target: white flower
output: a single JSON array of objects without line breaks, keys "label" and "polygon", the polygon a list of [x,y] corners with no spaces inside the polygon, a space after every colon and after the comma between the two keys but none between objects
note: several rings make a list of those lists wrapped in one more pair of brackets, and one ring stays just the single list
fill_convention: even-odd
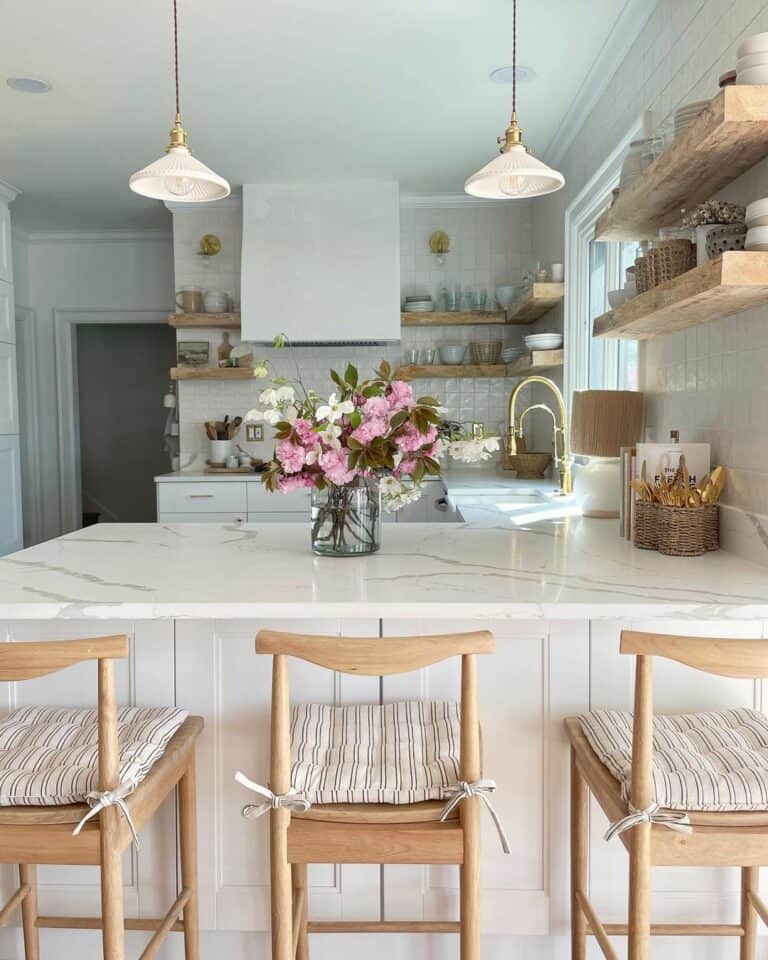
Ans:
[{"label": "white flower", "polygon": [[349,400],[343,401],[339,401],[336,393],[332,393],[329,398],[328,404],[319,406],[316,412],[317,420],[327,420],[331,423],[334,423],[345,415],[351,414],[355,408],[353,402]]},{"label": "white flower", "polygon": [[393,512],[419,500],[422,494],[421,484],[411,480],[406,482],[392,476],[386,476],[380,479],[380,488],[385,509],[389,512]]},{"label": "white flower", "polygon": [[269,409],[263,412],[263,418],[264,422],[273,426],[277,424],[281,419],[281,415],[279,411],[275,409]]},{"label": "white flower", "polygon": [[286,385],[277,388],[276,393],[278,403],[286,402],[292,404],[295,400],[295,393],[293,387]]},{"label": "white flower", "polygon": [[493,452],[498,451],[499,447],[499,438],[494,436],[477,439],[470,439],[454,441],[448,447],[451,458],[460,462],[469,463],[486,461],[490,459]]},{"label": "white flower", "polygon": [[298,411],[296,407],[292,404],[288,404],[285,408],[283,412],[283,419],[290,424],[294,424],[298,416]]},{"label": "white flower", "polygon": [[245,418],[245,423],[259,423],[264,420],[264,416],[263,412],[257,409],[252,409],[246,413]]},{"label": "white flower", "polygon": [[339,439],[342,431],[340,427],[328,422],[325,426],[316,430],[319,438],[328,446],[334,449],[339,449],[341,446]]},{"label": "white flower", "polygon": [[278,404],[278,391],[274,388],[268,388],[259,395],[259,401],[271,407],[276,407]]},{"label": "white flower", "polygon": [[267,366],[261,362],[253,367],[253,374],[254,378],[262,379],[266,379],[268,377],[269,373]]}]

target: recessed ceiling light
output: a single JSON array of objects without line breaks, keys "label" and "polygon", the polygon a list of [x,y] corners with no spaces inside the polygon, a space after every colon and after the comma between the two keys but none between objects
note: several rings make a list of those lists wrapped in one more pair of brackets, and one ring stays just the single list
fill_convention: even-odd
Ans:
[{"label": "recessed ceiling light", "polygon": [[6,82],[9,87],[19,92],[28,93],[47,93],[52,89],[52,85],[48,82],[39,78],[25,77],[9,77]]},{"label": "recessed ceiling light", "polygon": [[[512,65],[506,65],[491,70],[489,74],[491,81],[501,84],[512,84]],[[532,68],[523,66],[517,66],[516,71],[516,78],[518,83],[528,82],[536,78],[535,72]]]}]

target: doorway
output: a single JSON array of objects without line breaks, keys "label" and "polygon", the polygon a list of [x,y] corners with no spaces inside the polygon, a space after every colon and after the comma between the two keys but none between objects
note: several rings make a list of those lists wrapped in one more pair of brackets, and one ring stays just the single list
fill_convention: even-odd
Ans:
[{"label": "doorway", "polygon": [[162,438],[168,411],[162,407],[162,399],[168,388],[169,368],[175,364],[176,331],[165,323],[95,323],[76,324],[74,349],[79,432],[80,507],[82,527],[99,522],[153,522],[156,516],[154,476],[170,469],[168,454],[163,450]]}]

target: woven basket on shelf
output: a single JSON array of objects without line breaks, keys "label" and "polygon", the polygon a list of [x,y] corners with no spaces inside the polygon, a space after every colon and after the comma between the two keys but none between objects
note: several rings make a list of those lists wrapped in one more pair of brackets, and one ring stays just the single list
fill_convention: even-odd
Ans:
[{"label": "woven basket on shelf", "polygon": [[653,502],[637,500],[634,505],[634,545],[641,549],[657,550],[659,541],[659,520],[658,513],[659,505]]},{"label": "woven basket on shelf", "polygon": [[675,239],[659,242],[648,254],[648,283],[651,288],[680,275],[696,266],[696,254],[694,245],[687,239]]},{"label": "woven basket on shelf", "polygon": [[658,549],[660,553],[673,556],[699,556],[710,550],[717,549],[719,545],[718,508],[716,504],[709,504],[696,508],[676,507],[664,505],[659,505],[659,542]]},{"label": "woven basket on shelf", "polygon": [[635,261],[635,274],[636,290],[637,294],[646,292],[649,288],[648,257],[638,257]]}]

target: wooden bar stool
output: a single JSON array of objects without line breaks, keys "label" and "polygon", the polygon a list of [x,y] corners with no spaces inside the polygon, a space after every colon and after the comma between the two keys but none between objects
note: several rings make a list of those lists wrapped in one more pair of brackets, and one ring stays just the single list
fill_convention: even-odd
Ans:
[{"label": "wooden bar stool", "polygon": [[[768,772],[763,759],[768,748],[768,716],[746,709],[655,717],[652,708],[652,657],[667,658],[714,675],[741,678],[768,678],[768,644],[763,640],[692,638],[623,631],[620,652],[636,656],[634,715],[607,710],[565,720],[571,744],[571,870],[572,958],[585,960],[587,935],[595,936],[607,960],[618,958],[608,937],[627,934],[629,960],[648,960],[653,935],[739,936],[741,960],[755,960],[757,916],[768,924],[768,908],[758,894],[758,867],[768,863]],[[741,868],[741,916],[738,924],[667,923],[653,924],[650,917],[651,867],[656,866],[736,866]],[[629,852],[629,924],[602,924],[587,896],[588,802],[590,790],[612,824],[605,838],[618,836]]]},{"label": "wooden bar stool", "polygon": [[[117,708],[115,692],[114,660],[127,658],[130,646],[126,635],[91,639],[0,644],[0,681],[20,681],[54,673],[85,660],[98,661],[97,749],[93,751],[93,711],[55,708],[23,708],[0,723],[0,862],[19,864],[20,885],[0,912],[0,924],[5,924],[16,907],[21,906],[26,960],[39,960],[39,927],[102,929],[104,960],[124,960],[124,930],[148,930],[153,934],[140,958],[153,959],[170,930],[184,931],[186,960],[198,960],[197,838],[195,783],[195,742],[203,727],[202,719],[171,709]],[[164,918],[124,919],[122,853],[175,787],[179,788],[181,891]],[[96,865],[100,867],[102,918],[39,916],[37,903],[36,864]],[[145,741],[138,748],[140,759],[121,758],[117,729],[124,714],[130,714]],[[53,752],[57,751],[57,774],[53,776],[43,767],[29,767],[30,757]],[[68,732],[79,766],[61,767]],[[78,797],[79,802],[40,803],[58,790]],[[8,764],[23,751],[27,753],[23,778]],[[139,764],[138,783],[120,780],[124,771],[135,772]],[[22,796],[12,784],[23,780],[28,792]],[[83,769],[83,755],[92,755],[93,765]]]},{"label": "wooden bar stool", "polygon": [[[254,815],[270,811],[272,960],[308,960],[307,932],[459,932],[462,960],[478,960],[480,953],[480,804],[484,803],[493,811],[488,795],[495,785],[481,779],[480,741],[476,681],[476,655],[494,652],[494,641],[490,632],[386,639],[359,639],[296,635],[261,630],[256,639],[256,652],[273,656],[270,781],[269,789],[258,786],[239,773],[236,779],[260,794]],[[336,710],[339,724],[348,716],[350,731],[389,710],[397,713],[399,727],[410,730],[424,711],[435,721],[420,741],[427,749],[443,724],[451,731],[451,708],[455,708],[455,731],[460,742],[460,758],[444,759],[443,768],[453,765],[450,811],[442,798],[409,803],[396,802],[383,780],[371,794],[385,796],[389,802],[310,802],[294,788],[302,774],[316,778],[317,795],[344,797],[344,777],[354,780],[354,762],[334,773],[329,786],[315,768],[292,760],[292,747],[301,754],[301,738],[328,734],[328,711]],[[457,864],[460,870],[460,920],[456,922],[406,922],[388,921],[313,923],[307,920],[306,872],[308,863]],[[451,704],[423,704],[419,702],[372,707],[329,708],[322,705],[301,705],[291,720],[287,658],[292,656],[341,673],[380,676],[415,671],[451,657],[461,657],[461,705]],[[376,765],[372,745],[366,770]],[[412,735],[420,737],[427,724]],[[393,726],[387,732],[396,736]]]}]

